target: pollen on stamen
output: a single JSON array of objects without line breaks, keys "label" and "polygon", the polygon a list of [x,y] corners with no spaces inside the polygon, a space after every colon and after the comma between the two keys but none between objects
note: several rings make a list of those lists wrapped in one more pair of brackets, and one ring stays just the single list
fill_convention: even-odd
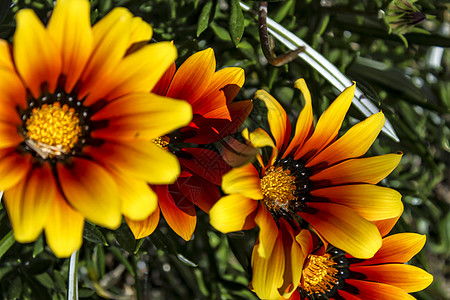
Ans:
[{"label": "pollen on stamen", "polygon": [[322,256],[313,255],[309,255],[307,263],[305,267],[302,272],[302,288],[306,293],[311,294],[327,294],[338,282],[338,271],[335,267],[336,263],[331,259],[328,253]]},{"label": "pollen on stamen", "polygon": [[269,210],[287,209],[290,202],[296,200],[295,192],[296,190],[295,177],[290,175],[290,170],[284,170],[280,167],[276,168],[272,166],[266,170],[266,173],[261,180],[261,189],[264,197],[263,199],[264,203]]},{"label": "pollen on stamen", "polygon": [[[38,108],[33,108],[31,115],[26,121],[26,138],[42,151],[36,152],[44,158],[48,156],[53,157],[62,153],[68,153],[76,144],[82,132],[80,125],[80,121],[74,109],[65,104],[61,107],[60,102],[56,102],[50,105],[45,104]],[[41,153],[46,153],[46,155],[42,155]]]},{"label": "pollen on stamen", "polygon": [[166,136],[161,136],[163,137],[158,137],[154,139],[153,140],[154,143],[159,147],[165,150],[168,150],[168,146],[170,142],[170,138]]}]

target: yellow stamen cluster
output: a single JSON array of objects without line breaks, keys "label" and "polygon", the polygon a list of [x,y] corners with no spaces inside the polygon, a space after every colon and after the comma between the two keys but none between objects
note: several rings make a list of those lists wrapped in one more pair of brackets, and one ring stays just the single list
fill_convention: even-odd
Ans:
[{"label": "yellow stamen cluster", "polygon": [[34,145],[43,151],[41,152],[52,157],[59,154],[68,152],[75,146],[82,131],[79,123],[79,119],[74,109],[66,105],[61,106],[59,102],[56,102],[50,105],[44,104],[42,107],[33,109],[31,115],[26,122],[27,137],[35,143]]},{"label": "yellow stamen cluster", "polygon": [[289,170],[284,170],[280,167],[276,168],[272,166],[266,170],[266,173],[261,180],[261,188],[264,198],[263,200],[268,209],[274,210],[282,208],[282,209],[286,209],[290,201],[297,200],[294,194],[296,189],[295,180],[296,180],[295,176],[291,176]]},{"label": "yellow stamen cluster", "polygon": [[156,145],[165,150],[167,150],[170,142],[170,138],[166,136],[162,136],[162,137],[155,138],[153,141]]},{"label": "yellow stamen cluster", "polygon": [[302,287],[308,294],[317,293],[325,294],[329,290],[336,284],[338,279],[334,276],[338,273],[338,270],[333,267],[336,263],[331,259],[329,254],[326,254],[322,256],[313,255],[309,255],[307,264],[302,272]]}]

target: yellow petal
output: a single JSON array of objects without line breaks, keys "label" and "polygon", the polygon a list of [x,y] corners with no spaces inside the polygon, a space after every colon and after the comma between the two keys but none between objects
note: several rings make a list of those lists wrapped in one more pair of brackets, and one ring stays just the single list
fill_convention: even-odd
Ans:
[{"label": "yellow petal", "polygon": [[212,207],[209,213],[210,215],[210,221],[211,225],[221,232],[226,233],[231,232],[238,231],[242,230],[247,218],[253,216],[251,215],[257,208],[258,202],[251,199],[246,198],[241,195],[234,194],[223,197]]},{"label": "yellow petal", "polygon": [[335,142],[322,151],[307,163],[305,167],[309,167],[317,165],[323,167],[351,158],[359,157],[365,154],[376,138],[383,127],[385,120],[385,116],[380,112],[371,116],[365,120],[355,125],[345,134]]},{"label": "yellow petal", "polygon": [[139,180],[131,176],[126,176],[122,173],[108,169],[117,184],[121,206],[122,214],[132,220],[145,220],[149,215],[155,211],[158,205],[157,195],[156,194],[145,181]]},{"label": "yellow petal", "polygon": [[129,177],[141,180],[153,184],[165,184],[172,183],[176,180],[180,173],[180,167],[177,158],[171,153],[162,149],[150,141],[139,140],[131,143],[123,142],[111,142],[107,141],[99,147],[92,146],[88,146],[83,149],[85,153],[89,155],[96,160],[102,162],[111,168],[115,168]]},{"label": "yellow petal", "polygon": [[[268,134],[267,132],[260,128],[258,128],[252,132],[250,134],[247,129],[247,128],[243,130],[242,134],[245,139],[250,142],[252,146],[256,148],[260,148],[268,146],[272,148],[272,153],[268,163],[268,165],[273,165],[278,154],[278,150],[274,143],[272,139]],[[263,166],[264,165],[260,159],[257,160],[259,160],[261,165]]]},{"label": "yellow petal", "polygon": [[14,45],[13,50],[14,61],[18,71],[24,80],[26,84],[35,98],[39,97],[41,92],[41,83],[48,81],[50,94],[55,90],[59,76],[61,72],[61,55],[53,39],[47,31],[42,23],[33,11],[29,9],[22,9],[16,15],[16,19],[17,25],[13,40]]},{"label": "yellow petal", "polygon": [[[98,22],[94,26],[92,30],[93,34],[93,50],[88,63],[82,75],[83,85],[79,93],[79,98],[84,98],[95,86],[95,89],[107,89],[108,87],[103,85],[103,81],[116,69],[118,64],[123,58],[129,46],[129,40],[131,32],[132,14],[125,8],[119,7],[114,9]],[[91,105],[97,100],[89,96],[85,101],[85,105]]]},{"label": "yellow petal", "polygon": [[304,257],[307,257],[313,250],[313,243],[311,234],[310,230],[304,229],[302,229],[298,235],[295,238],[298,243],[303,251]]},{"label": "yellow petal", "polygon": [[248,198],[257,200],[258,199],[262,199],[263,197],[261,189],[259,173],[251,163],[240,167],[232,169],[222,177],[222,185],[223,191],[227,194],[240,194]]},{"label": "yellow petal", "polygon": [[129,43],[130,47],[133,43],[146,42],[150,40],[152,36],[153,32],[152,27],[146,22],[142,20],[143,19],[139,17],[135,17],[132,19],[131,26],[132,26],[130,38]]},{"label": "yellow petal", "polygon": [[391,218],[399,216],[403,211],[403,206],[400,193],[392,189],[377,186],[369,184],[357,184],[353,185],[349,185],[337,186],[313,190],[309,193],[314,197],[325,198],[335,203],[343,205],[351,208],[364,218],[371,221]]},{"label": "yellow petal", "polygon": [[297,153],[302,147],[305,141],[310,135],[313,129],[313,117],[311,97],[309,90],[304,79],[300,79],[295,82],[295,87],[301,91],[303,95],[305,100],[305,104],[297,120],[295,131],[295,134],[288,147],[282,156],[283,158],[288,155],[293,153]]},{"label": "yellow petal", "polygon": [[291,127],[290,122],[284,109],[277,100],[264,90],[258,90],[255,94],[255,99],[262,100],[265,104],[267,108],[267,116],[271,132],[274,138],[276,147],[280,153],[285,147],[290,137]]},{"label": "yellow petal", "polygon": [[66,92],[71,92],[79,78],[89,58],[92,51],[93,41],[90,18],[90,3],[86,0],[58,0],[48,25],[48,32],[53,38],[62,56],[62,73],[67,77],[65,86]]},{"label": "yellow petal", "polygon": [[304,145],[295,157],[295,159],[301,158],[307,154],[308,158],[320,151],[334,140],[338,133],[344,118],[351,104],[355,90],[355,83],[352,86],[345,89],[320,117],[313,134],[310,139],[307,140]]},{"label": "yellow petal", "polygon": [[15,69],[11,54],[11,49],[10,45],[6,40],[0,39],[0,68],[6,68],[9,70],[14,71]]},{"label": "yellow petal", "polygon": [[128,225],[136,239],[139,239],[144,238],[148,236],[153,233],[157,226],[159,222],[160,218],[160,210],[158,206],[155,211],[148,217],[144,220],[140,221],[134,221],[129,219],[125,217],[125,219]]},{"label": "yellow petal", "polygon": [[259,298],[264,299],[279,299],[281,296],[278,289],[283,285],[283,277],[285,269],[285,256],[281,234],[277,239],[270,257],[266,258],[263,258],[258,255],[258,249],[261,244],[256,244],[253,249],[251,262],[253,274],[252,281],[252,287]]},{"label": "yellow petal", "polygon": [[365,158],[351,159],[335,165],[317,173],[310,177],[311,181],[315,182],[316,186],[326,186],[343,184],[348,183],[365,183],[376,184],[392,172],[399,163],[402,156],[402,154],[388,154],[384,155]]},{"label": "yellow petal", "polygon": [[17,153],[16,153],[15,149],[0,149],[0,174],[3,174],[0,178],[0,190],[7,190],[12,187],[19,183],[20,181],[25,180],[25,177],[28,173],[32,166],[32,162],[31,155],[25,155],[23,156]]},{"label": "yellow petal", "polygon": [[350,208],[332,203],[309,202],[307,210],[298,214],[306,221],[325,239],[334,246],[345,251],[355,257],[366,259],[371,258],[378,250],[382,244],[382,240],[379,232],[376,226],[360,216]]},{"label": "yellow petal", "polygon": [[112,102],[107,105],[97,113],[92,116],[91,120],[94,121],[107,119],[109,123],[107,127],[93,131],[91,136],[103,139],[122,140],[129,140],[144,139],[151,140],[164,135],[172,131],[188,124],[192,118],[192,111],[191,107],[187,102],[159,96],[155,94],[147,93],[133,93]]},{"label": "yellow petal", "polygon": [[59,192],[57,192],[54,199],[53,204],[50,210],[50,214],[51,218],[49,218],[45,225],[45,234],[47,242],[55,255],[60,258],[69,257],[73,252],[81,247],[83,239],[82,239],[84,223],[84,217],[70,206]]},{"label": "yellow petal", "polygon": [[27,177],[12,188],[5,191],[4,199],[8,213],[13,229],[14,237],[18,242],[25,243],[31,242],[37,239],[48,220],[49,213],[54,201],[54,197],[57,189],[55,180],[51,168],[47,163],[40,167],[36,167],[31,170]]},{"label": "yellow petal", "polygon": [[260,230],[259,233],[259,238],[258,255],[263,258],[269,258],[271,254],[276,240],[278,235],[278,229],[277,225],[273,219],[271,215],[264,205],[260,205],[257,213],[255,218],[255,222],[258,226]]},{"label": "yellow petal", "polygon": [[112,229],[116,229],[120,226],[121,220],[120,202],[119,198],[117,185],[112,176],[101,166],[93,161],[77,158],[72,158],[73,165],[67,166],[61,164],[57,164],[57,171],[60,184],[65,197],[69,201],[71,205],[92,222],[98,225]]}]

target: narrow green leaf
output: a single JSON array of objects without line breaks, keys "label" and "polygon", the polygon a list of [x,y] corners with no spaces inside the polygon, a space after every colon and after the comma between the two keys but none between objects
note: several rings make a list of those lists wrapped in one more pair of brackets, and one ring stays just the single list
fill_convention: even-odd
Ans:
[{"label": "narrow green leaf", "polygon": [[231,0],[231,8],[229,24],[229,30],[231,38],[236,47],[238,46],[240,42],[244,32],[244,17],[242,11],[240,7],[239,0]]},{"label": "narrow green leaf", "polygon": [[34,258],[38,255],[44,250],[44,246],[43,235],[40,235],[40,236],[37,241],[36,241],[34,245],[32,257]]},{"label": "narrow green leaf", "polygon": [[209,0],[203,7],[199,17],[197,29],[197,33],[196,34],[198,38],[202,32],[207,29],[212,19],[212,15],[211,14],[213,10],[213,0]]},{"label": "narrow green leaf", "polygon": [[92,242],[96,244],[102,244],[106,246],[108,245],[104,236],[100,230],[94,225],[88,222],[85,222],[85,226],[83,234],[83,238],[90,242]]},{"label": "narrow green leaf", "polygon": [[14,244],[15,240],[13,236],[13,232],[11,230],[7,235],[0,240],[0,258],[4,255],[9,248]]}]

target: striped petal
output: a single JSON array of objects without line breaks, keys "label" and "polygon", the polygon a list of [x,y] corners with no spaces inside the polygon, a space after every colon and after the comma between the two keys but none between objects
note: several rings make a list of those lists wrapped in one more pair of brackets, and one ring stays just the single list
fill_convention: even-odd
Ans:
[{"label": "striped petal", "polygon": [[425,244],[426,236],[414,233],[399,233],[401,234],[396,234],[386,237],[382,241],[382,246],[376,254],[371,258],[367,260],[361,262],[357,262],[351,265],[357,266],[362,265],[370,265],[392,263],[404,263],[408,261],[422,249]]},{"label": "striped petal", "polygon": [[309,138],[312,133],[313,129],[313,116],[311,96],[308,88],[304,79],[300,79],[295,82],[294,86],[301,91],[305,100],[305,104],[297,120],[295,131],[295,134],[288,147],[284,153],[282,157],[283,158],[288,155],[294,153],[294,157],[298,151],[299,152],[307,138]]},{"label": "striped petal", "polygon": [[58,179],[65,197],[70,203],[75,208],[85,216],[89,220],[94,223],[108,228],[115,229],[119,227],[121,222],[121,216],[120,203],[117,185],[112,176],[103,167],[92,161],[78,158],[72,158],[72,166],[66,166],[62,164],[57,164]]},{"label": "striped petal", "polygon": [[176,197],[180,195],[180,192],[169,191],[168,186],[154,186],[155,190],[158,195],[159,206],[164,217],[169,226],[180,236],[186,241],[190,240],[195,229],[197,221],[196,212],[193,204],[182,197]]},{"label": "striped petal", "polygon": [[279,299],[281,296],[278,289],[282,287],[284,281],[283,277],[285,269],[285,255],[283,247],[283,243],[281,233],[277,238],[270,257],[264,258],[258,255],[260,244],[256,244],[253,249],[251,263],[253,273],[251,285],[258,297],[262,299]]},{"label": "striped petal", "polygon": [[130,229],[135,237],[135,239],[139,239],[144,238],[148,236],[153,233],[157,226],[159,222],[160,216],[160,210],[158,206],[155,211],[147,218],[145,220],[139,221],[134,221],[125,217],[125,219]]},{"label": "striped petal", "polygon": [[245,197],[257,200],[263,198],[261,189],[259,173],[252,164],[248,164],[241,167],[234,168],[223,176],[222,183],[222,187],[223,191],[227,194],[240,194]]},{"label": "striped petal", "polygon": [[265,258],[269,258],[271,254],[276,240],[278,235],[278,229],[277,225],[273,219],[273,218],[264,205],[260,205],[257,213],[255,218],[255,222],[258,226],[260,230],[259,233],[259,244],[257,253],[260,257]]},{"label": "striped petal", "polygon": [[306,221],[325,239],[331,244],[340,249],[350,254],[354,257],[366,259],[371,258],[378,250],[382,246],[381,237],[376,226],[359,215],[351,209],[347,207],[331,203],[321,203],[309,202],[307,210],[298,214]]},{"label": "striped petal", "polygon": [[177,159],[173,154],[160,148],[152,142],[139,140],[132,143],[124,142],[105,142],[100,147],[88,146],[83,149],[85,153],[89,155],[96,160],[101,162],[109,167],[119,170],[128,176],[137,179],[153,184],[163,184],[174,183],[180,172],[180,167]]},{"label": "striped petal", "polygon": [[247,219],[255,216],[251,214],[258,208],[258,202],[237,194],[224,196],[212,207],[209,213],[211,225],[221,232],[226,233],[243,230],[244,225],[246,224]]},{"label": "striped petal", "polygon": [[22,9],[16,15],[16,21],[17,25],[13,40],[14,45],[13,50],[14,61],[18,71],[35,98],[39,97],[41,92],[41,83],[48,82],[49,88],[49,92],[53,93],[56,87],[59,76],[61,72],[61,56],[53,39],[47,31],[41,21],[31,9]]},{"label": "striped petal", "polygon": [[399,163],[402,156],[402,154],[388,154],[384,155],[366,158],[355,159],[351,159],[330,167],[311,176],[310,179],[316,187],[336,185],[350,183],[365,183],[376,184],[392,172]]},{"label": "striped petal", "polygon": [[55,179],[49,164],[45,164],[41,167],[36,167],[31,170],[26,177],[13,187],[5,191],[4,199],[8,213],[13,229],[14,237],[18,242],[25,243],[31,242],[37,239],[47,222],[50,211],[53,204],[55,195],[57,188]]},{"label": "striped petal", "polygon": [[415,298],[408,294],[406,292],[399,288],[391,285],[380,283],[364,281],[360,280],[346,279],[346,283],[354,287],[358,290],[357,296],[362,299],[367,300],[391,299],[402,300],[414,300]]},{"label": "striped petal", "polygon": [[409,293],[416,292],[424,289],[430,285],[433,280],[433,276],[427,272],[415,266],[403,264],[381,264],[383,265],[368,266],[350,267],[350,271],[364,274],[364,280],[383,283],[395,286]]},{"label": "striped petal", "polygon": [[336,141],[318,154],[306,164],[306,167],[324,168],[337,162],[352,158],[359,157],[365,154],[376,138],[383,127],[385,120],[385,116],[380,112],[371,116],[365,120],[355,125]]},{"label": "striped petal", "polygon": [[80,213],[76,211],[69,205],[61,194],[57,192],[54,199],[53,204],[50,210],[50,214],[51,218],[48,219],[45,225],[45,234],[47,243],[57,257],[69,257],[73,252],[81,247],[83,240],[84,217]]},{"label": "striped petal", "polygon": [[335,203],[346,206],[351,208],[364,218],[371,221],[396,217],[400,215],[403,211],[403,206],[400,193],[392,189],[377,186],[369,184],[357,184],[353,185],[336,186],[320,189],[312,190],[310,193],[313,197],[324,198]]},{"label": "striped petal", "polygon": [[52,16],[48,24],[48,32],[53,38],[57,47],[60,51],[62,59],[62,64],[61,71],[66,77],[65,88],[67,92],[71,92],[79,78],[92,52],[93,40],[90,18],[90,5],[89,1],[83,0],[57,0]]},{"label": "striped petal", "polygon": [[279,152],[282,152],[286,147],[290,137],[291,127],[290,122],[284,109],[277,100],[264,90],[258,90],[255,94],[255,99],[262,100],[265,104],[267,108],[267,116],[271,132],[274,138],[276,146]]},{"label": "striped petal", "polygon": [[355,90],[355,83],[352,86],[345,89],[320,117],[318,121],[313,134],[310,139],[307,140],[304,145],[294,158],[297,159],[304,157],[305,155],[309,158],[320,152],[324,148],[330,144],[336,138],[344,118],[351,104]]},{"label": "striped petal", "polygon": [[32,166],[32,162],[31,155],[25,155],[23,156],[17,153],[13,147],[8,149],[0,149],[0,174],[3,174],[0,177],[0,190],[7,190],[13,187],[25,178],[25,177],[29,172]]}]

